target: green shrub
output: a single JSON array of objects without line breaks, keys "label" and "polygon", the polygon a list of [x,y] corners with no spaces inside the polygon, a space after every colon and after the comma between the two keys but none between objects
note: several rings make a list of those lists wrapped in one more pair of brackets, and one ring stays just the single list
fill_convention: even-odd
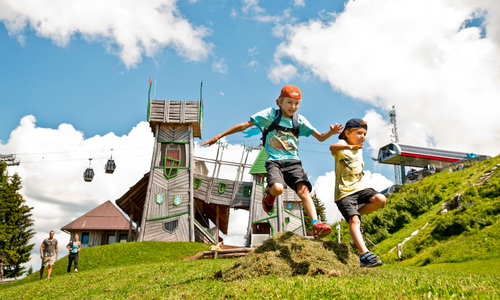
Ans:
[{"label": "green shrub", "polygon": [[434,228],[431,233],[434,238],[439,239],[445,239],[451,236],[460,234],[466,230],[470,223],[467,217],[462,215],[459,215],[451,213],[447,213],[440,218],[435,221]]}]

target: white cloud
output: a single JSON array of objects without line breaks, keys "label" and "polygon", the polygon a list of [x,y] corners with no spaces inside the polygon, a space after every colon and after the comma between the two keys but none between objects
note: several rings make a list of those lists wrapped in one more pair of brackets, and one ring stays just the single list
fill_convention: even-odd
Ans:
[{"label": "white cloud", "polygon": [[255,71],[256,70],[258,70],[260,65],[258,61],[254,60],[250,61],[247,65],[247,67]]},{"label": "white cloud", "polygon": [[235,9],[234,8],[232,9],[230,15],[232,19],[233,17],[233,19],[237,17],[238,14],[237,13]]},{"label": "white cloud", "polygon": [[254,13],[259,14],[264,12],[265,10],[261,7],[258,4],[259,1],[257,0],[243,0],[244,7],[243,5],[242,10],[245,14],[252,13]]},{"label": "white cloud", "polygon": [[273,67],[268,73],[268,77],[271,82],[276,83],[287,82],[296,77],[297,75],[297,69],[294,65],[290,64],[283,64],[279,63]]},{"label": "white cloud", "polygon": [[366,121],[368,125],[368,129],[366,138],[366,142],[364,145],[364,152],[370,153],[371,157],[377,157],[379,148],[391,143],[391,135],[392,133],[389,121],[384,120],[382,116],[373,110],[368,110],[362,119]]},{"label": "white cloud", "polygon": [[297,6],[305,7],[305,0],[294,0],[294,5]]},{"label": "white cloud", "polygon": [[218,58],[220,59],[215,59],[212,64],[212,71],[219,73],[223,73],[221,74],[227,73],[228,69],[228,68],[224,61],[224,58]]},{"label": "white cloud", "polygon": [[[275,83],[283,69],[282,59],[291,60],[330,84],[334,89],[387,111],[394,103],[397,108],[399,137],[401,143],[434,146],[438,148],[493,155],[497,155],[500,148],[500,119],[496,116],[500,106],[497,101],[500,95],[500,2],[489,0],[478,1],[388,0],[357,0],[348,2],[343,12],[337,15],[333,21],[315,20],[287,27],[286,40],[279,46],[275,55],[277,62],[275,68],[269,70],[268,77]],[[388,123],[383,124],[373,112],[369,115],[377,121],[369,133],[376,144],[381,142],[375,131],[389,132]],[[471,18],[484,18],[485,35],[481,34],[483,28],[464,26]]]},{"label": "white cloud", "polygon": [[197,61],[204,60],[209,54],[213,45],[202,40],[210,33],[207,28],[200,26],[196,27],[181,15],[176,5],[177,0],[153,0],[149,1],[129,0],[111,0],[107,1],[91,0],[86,1],[70,0],[41,1],[31,0],[6,0],[0,2],[0,22],[4,23],[10,36],[16,36],[21,43],[25,43],[23,33],[27,30],[34,30],[38,36],[53,40],[58,45],[62,47],[66,46],[72,38],[80,35],[88,41],[103,43],[109,52],[117,55],[127,67],[134,67],[142,60],[142,56],[152,57],[166,47],[170,47],[176,50],[178,54],[189,60]]},{"label": "white cloud", "polygon": [[259,53],[256,46],[255,47],[249,48],[248,51],[248,55],[250,56],[254,56],[258,54]]},{"label": "white cloud", "polygon": [[394,184],[391,180],[387,179],[386,177],[379,173],[373,173],[369,170],[365,170],[365,173],[363,177],[363,181],[364,185],[368,188],[372,188],[378,191],[381,191],[389,187]]}]

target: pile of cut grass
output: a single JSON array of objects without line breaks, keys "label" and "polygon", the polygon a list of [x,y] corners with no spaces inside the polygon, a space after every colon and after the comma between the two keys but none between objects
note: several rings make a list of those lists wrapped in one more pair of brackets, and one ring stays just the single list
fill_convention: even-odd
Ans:
[{"label": "pile of cut grass", "polygon": [[359,263],[359,258],[355,255],[350,253],[347,245],[328,241],[320,241],[310,240],[289,232],[283,232],[272,237],[267,240],[260,246],[247,256],[238,260],[228,270],[220,270],[214,274],[214,278],[226,281],[231,281],[268,275],[281,276],[307,275],[311,276],[315,275],[342,276],[367,273],[372,271],[365,268],[360,268]]}]

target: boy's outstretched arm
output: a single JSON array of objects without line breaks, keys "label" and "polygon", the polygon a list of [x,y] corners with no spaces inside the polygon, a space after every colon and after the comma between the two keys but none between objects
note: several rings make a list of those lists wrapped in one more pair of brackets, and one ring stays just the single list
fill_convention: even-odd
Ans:
[{"label": "boy's outstretched arm", "polygon": [[201,144],[201,146],[203,146],[208,145],[208,146],[212,145],[218,141],[220,139],[225,136],[246,130],[246,129],[255,125],[253,121],[251,119],[250,121],[238,124],[234,126],[222,133]]},{"label": "boy's outstretched arm", "polygon": [[342,124],[340,124],[340,125],[336,123],[335,125],[330,125],[330,130],[326,132],[322,133],[317,132],[319,131],[315,131],[311,134],[319,141],[322,142],[326,140],[332,136],[332,135],[340,133],[343,129],[344,128]]},{"label": "boy's outstretched arm", "polygon": [[332,155],[334,155],[337,151],[342,150],[356,150],[361,149],[363,148],[363,144],[356,145],[352,145],[348,144],[347,145],[343,144],[335,143],[337,144],[332,144],[329,149],[330,149]]}]

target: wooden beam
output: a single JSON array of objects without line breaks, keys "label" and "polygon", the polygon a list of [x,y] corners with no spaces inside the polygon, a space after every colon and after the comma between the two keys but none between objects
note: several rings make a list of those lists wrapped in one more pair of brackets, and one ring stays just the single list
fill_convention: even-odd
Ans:
[{"label": "wooden beam", "polygon": [[157,129],[155,135],[155,145],[153,153],[151,165],[150,170],[150,174],[148,180],[148,185],[147,187],[145,199],[143,211],[141,223],[141,233],[139,239],[139,241],[143,241],[146,224],[146,217],[148,210],[148,202],[151,191],[152,183],[153,185],[154,170],[156,158],[158,151],[158,144],[159,129],[160,125],[158,123],[156,126]]},{"label": "wooden beam", "polygon": [[216,227],[215,238],[218,243],[219,241],[219,205],[216,205]]}]

